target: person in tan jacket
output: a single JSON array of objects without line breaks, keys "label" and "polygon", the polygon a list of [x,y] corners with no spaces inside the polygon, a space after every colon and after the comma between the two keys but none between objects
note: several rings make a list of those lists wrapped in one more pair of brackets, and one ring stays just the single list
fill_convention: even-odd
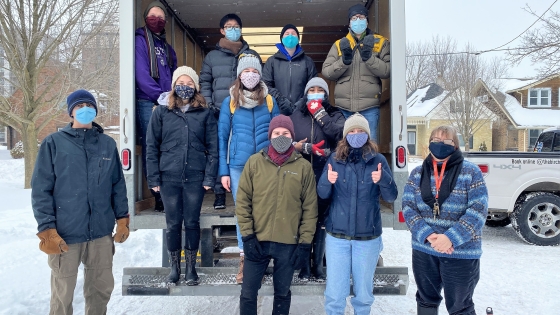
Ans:
[{"label": "person in tan jacket", "polygon": [[291,293],[290,288],[294,270],[300,269],[302,265],[309,261],[311,245],[315,231],[318,212],[315,176],[310,163],[295,150],[292,143],[295,136],[293,123],[288,116],[278,115],[270,122],[268,134],[271,144],[249,158],[243,169],[237,193],[236,213],[244,247],[245,263],[240,300],[240,315],[257,314],[257,297],[261,282],[270,260],[274,258],[274,299],[273,314],[288,314],[291,302]]},{"label": "person in tan jacket", "polygon": [[377,135],[381,89],[381,79],[386,79],[390,77],[390,45],[388,40],[382,36],[374,33],[367,28],[368,20],[368,11],[361,3],[349,8],[348,17],[350,24],[349,33],[343,38],[333,44],[323,65],[322,73],[325,78],[336,82],[334,93],[336,107],[340,109],[346,118],[357,112],[363,115],[369,123],[372,139],[377,142]]}]

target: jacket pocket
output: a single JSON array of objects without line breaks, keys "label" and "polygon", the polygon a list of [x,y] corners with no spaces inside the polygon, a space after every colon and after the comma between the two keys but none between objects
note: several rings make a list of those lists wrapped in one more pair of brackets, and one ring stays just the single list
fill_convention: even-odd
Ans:
[{"label": "jacket pocket", "polygon": [[171,171],[179,171],[179,165],[182,160],[182,154],[173,149],[177,147],[178,141],[174,140],[162,144],[160,147],[160,155],[159,166],[160,172]]},{"label": "jacket pocket", "polygon": [[160,150],[161,152],[165,152],[169,151],[169,150],[177,145],[177,141],[176,140],[172,140],[174,141],[171,141],[164,143],[160,145]]}]

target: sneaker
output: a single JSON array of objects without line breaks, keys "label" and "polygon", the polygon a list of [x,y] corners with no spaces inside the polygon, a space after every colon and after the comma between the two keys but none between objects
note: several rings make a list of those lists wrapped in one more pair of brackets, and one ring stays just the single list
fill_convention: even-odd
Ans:
[{"label": "sneaker", "polygon": [[226,208],[225,201],[226,203],[226,198],[225,194],[215,194],[216,198],[213,207],[214,205],[214,209],[224,209]]}]

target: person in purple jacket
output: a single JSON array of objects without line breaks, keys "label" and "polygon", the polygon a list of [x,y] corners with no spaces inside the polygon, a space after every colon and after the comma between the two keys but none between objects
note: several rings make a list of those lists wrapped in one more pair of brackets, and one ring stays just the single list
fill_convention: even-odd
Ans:
[{"label": "person in purple jacket", "polygon": [[[165,28],[166,18],[165,7],[160,1],[154,1],[148,5],[144,13],[145,26],[137,29],[135,35],[135,69],[136,91],[136,108],[137,134],[142,145],[142,154],[144,166],[143,171],[146,176],[146,133],[153,109],[157,104],[158,99],[162,93],[170,91],[172,78],[172,74],[177,67],[177,58],[174,49],[166,42],[164,26]],[[155,211],[163,211],[163,205],[160,195],[152,190],[152,194],[155,196],[156,202]]]}]

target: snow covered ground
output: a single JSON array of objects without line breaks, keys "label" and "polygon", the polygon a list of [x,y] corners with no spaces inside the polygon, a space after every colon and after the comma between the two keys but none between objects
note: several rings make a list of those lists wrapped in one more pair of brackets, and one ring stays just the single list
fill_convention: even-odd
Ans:
[{"label": "snow covered ground", "polygon": [[[555,268],[560,266],[560,247],[538,247],[525,244],[515,234],[509,225],[504,228],[484,228],[483,253],[481,261],[481,279],[474,295],[477,314],[485,314],[486,306],[492,306],[496,315],[529,314],[560,314],[560,272]],[[12,160],[5,147],[0,147],[0,262],[0,314],[47,314],[49,309],[50,287],[50,272],[45,254],[39,251],[35,220],[32,213],[29,190],[23,189],[24,160]],[[159,266],[161,257],[161,231],[135,231],[124,244],[117,244],[114,262],[115,287],[109,306],[108,314],[237,314],[238,297],[139,297],[122,296],[121,291],[122,268],[129,266]],[[383,234],[384,250],[382,254],[386,265],[409,266],[410,284],[407,296],[377,296],[371,314],[399,315],[416,314],[415,293],[416,289],[411,268],[410,232],[385,229]],[[323,314],[323,297],[296,297],[292,301],[292,314]],[[81,269],[73,301],[75,314],[84,314],[84,300],[82,294],[83,274]],[[272,298],[266,297],[261,300],[263,306],[258,314],[270,314]],[[439,314],[448,314],[442,304]],[[353,314],[348,306],[346,314]]]}]

